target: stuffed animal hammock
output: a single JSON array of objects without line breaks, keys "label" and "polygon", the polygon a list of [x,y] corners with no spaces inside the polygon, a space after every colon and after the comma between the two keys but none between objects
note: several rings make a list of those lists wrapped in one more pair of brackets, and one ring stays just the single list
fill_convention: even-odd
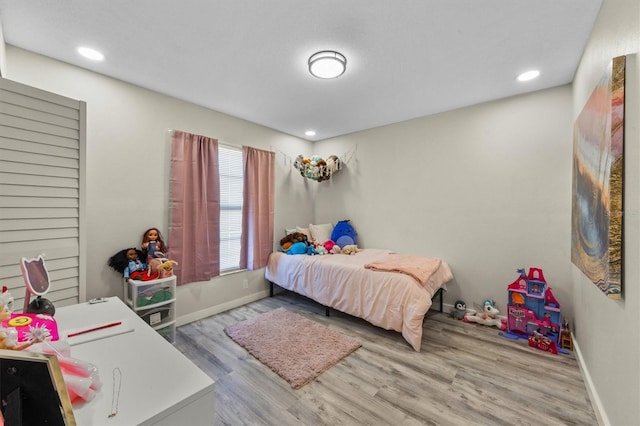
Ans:
[{"label": "stuffed animal hammock", "polygon": [[293,167],[297,169],[303,177],[320,182],[330,179],[333,174],[342,169],[342,161],[335,155],[328,156],[326,160],[319,156],[305,157],[298,155],[293,164]]}]

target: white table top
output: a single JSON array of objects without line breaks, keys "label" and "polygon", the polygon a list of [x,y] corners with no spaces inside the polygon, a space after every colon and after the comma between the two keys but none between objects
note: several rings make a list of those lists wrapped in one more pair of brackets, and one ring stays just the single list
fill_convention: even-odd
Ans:
[{"label": "white table top", "polygon": [[[57,309],[55,315],[61,339],[70,330],[122,321],[122,325],[99,331],[88,339],[94,332],[83,335],[85,342],[71,345],[71,356],[91,363],[97,366],[102,388],[92,401],[74,405],[74,415],[78,425],[127,425],[152,424],[210,393],[212,408],[214,403],[214,381],[148,325],[117,297],[110,297],[107,302],[94,304],[84,303]],[[110,419],[108,415],[112,412],[113,374],[115,367],[121,370],[122,382],[118,403],[118,414]]]}]

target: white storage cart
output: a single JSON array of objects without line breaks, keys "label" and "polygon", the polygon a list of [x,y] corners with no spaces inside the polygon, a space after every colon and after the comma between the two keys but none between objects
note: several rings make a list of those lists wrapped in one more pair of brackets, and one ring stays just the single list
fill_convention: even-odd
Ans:
[{"label": "white storage cart", "polygon": [[175,342],[175,324],[176,276],[147,281],[133,280],[125,280],[124,293],[124,302],[139,316],[154,329],[171,343]]}]

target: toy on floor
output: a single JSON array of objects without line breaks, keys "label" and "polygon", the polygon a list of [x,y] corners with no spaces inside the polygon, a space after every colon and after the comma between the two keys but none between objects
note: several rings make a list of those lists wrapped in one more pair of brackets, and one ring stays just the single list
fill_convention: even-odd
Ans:
[{"label": "toy on floor", "polygon": [[554,354],[558,354],[558,348],[557,344],[548,337],[542,333],[540,329],[538,329],[531,334],[528,338],[528,342],[529,346]]},{"label": "toy on floor", "polygon": [[502,317],[499,317],[499,311],[496,307],[495,302],[491,299],[487,299],[483,301],[482,306],[476,306],[476,312],[467,312],[463,317],[464,322],[472,322],[488,326],[494,326],[502,330],[506,330],[506,319]]},{"label": "toy on floor", "polygon": [[507,324],[508,332],[502,335],[514,339],[522,338],[528,340],[529,346],[555,354],[559,352],[566,353],[566,350],[558,347],[560,342],[560,304],[554,296],[544,277],[542,269],[531,267],[527,275],[524,268],[518,269],[519,277],[507,287],[508,291]]},{"label": "toy on floor", "polygon": [[452,309],[449,313],[449,317],[461,320],[463,319],[466,312],[466,304],[465,302],[461,300],[457,300],[454,305],[454,309]]},{"label": "toy on floor", "polygon": [[560,337],[560,342],[561,348],[570,351],[574,350],[573,349],[571,330],[569,324],[569,320],[565,317],[563,321]]}]

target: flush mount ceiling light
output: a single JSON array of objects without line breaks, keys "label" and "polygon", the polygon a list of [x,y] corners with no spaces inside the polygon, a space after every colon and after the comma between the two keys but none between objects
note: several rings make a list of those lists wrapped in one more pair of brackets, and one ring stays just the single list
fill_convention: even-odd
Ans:
[{"label": "flush mount ceiling light", "polygon": [[101,61],[104,59],[104,55],[98,51],[94,49],[86,47],[78,47],[77,51],[83,56],[89,59],[97,61]]},{"label": "flush mount ceiling light", "polygon": [[517,80],[522,82],[531,80],[536,78],[540,75],[540,71],[536,70],[531,70],[520,74],[517,78]]},{"label": "flush mount ceiling light", "polygon": [[346,69],[346,60],[345,56],[335,51],[320,51],[311,56],[308,61],[309,70],[311,74],[318,78],[325,79],[329,79],[338,77],[344,73]]}]

